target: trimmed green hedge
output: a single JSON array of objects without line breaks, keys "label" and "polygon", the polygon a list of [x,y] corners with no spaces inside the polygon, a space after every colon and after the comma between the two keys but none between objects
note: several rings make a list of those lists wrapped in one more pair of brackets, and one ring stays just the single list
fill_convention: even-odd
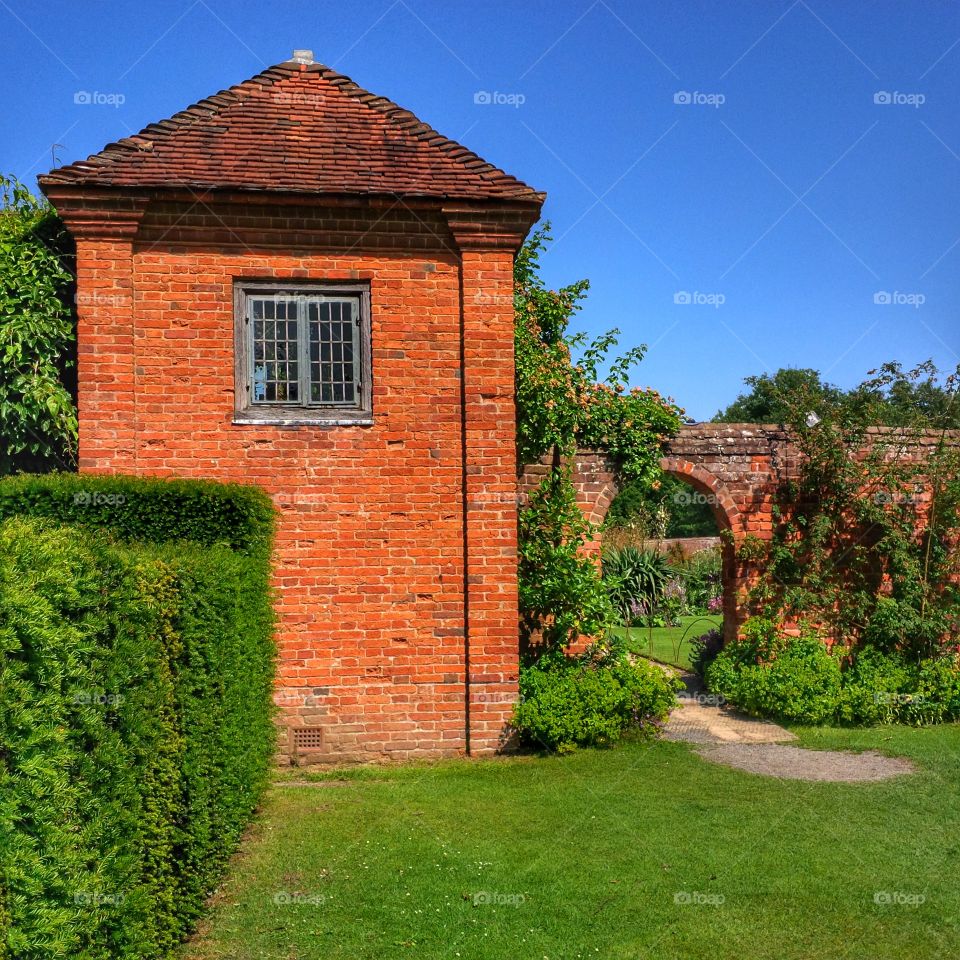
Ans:
[{"label": "trimmed green hedge", "polygon": [[[265,787],[273,748],[273,619],[268,588],[271,503],[257,490],[213,484],[54,476],[0,481],[4,513],[35,512],[43,518],[13,517],[0,524],[0,956],[19,960],[151,958],[168,957],[201,912]],[[123,495],[124,503],[73,504],[74,493]]]},{"label": "trimmed green hedge", "polygon": [[274,510],[269,497],[256,488],[237,484],[225,484],[206,481],[65,473],[19,475],[0,479],[0,519],[16,516],[46,517],[64,524],[109,530],[124,540],[158,543],[187,540],[203,545],[224,544],[241,553],[264,556],[269,553],[272,540]]}]

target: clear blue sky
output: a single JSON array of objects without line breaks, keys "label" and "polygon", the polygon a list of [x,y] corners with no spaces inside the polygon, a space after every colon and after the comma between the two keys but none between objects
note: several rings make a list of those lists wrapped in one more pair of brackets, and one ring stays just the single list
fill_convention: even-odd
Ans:
[{"label": "clear blue sky", "polygon": [[[594,285],[578,324],[593,333],[618,325],[627,344],[646,342],[651,348],[633,380],[675,396],[695,418],[707,418],[738,394],[744,376],[785,366],[813,366],[842,386],[857,383],[868,369],[890,358],[910,364],[929,357],[951,368],[960,358],[960,5],[937,0],[705,2],[641,3],[624,0],[547,0],[471,3],[461,0],[353,0],[349,3],[187,0],[48,2],[0,0],[0,69],[5,97],[0,117],[0,168],[29,182],[51,166],[51,143],[60,163],[76,159],[289,56],[293,47],[313,48],[316,58],[405,106],[447,135],[549,194],[545,210],[557,239],[546,261],[547,282],[556,285],[587,276]],[[111,102],[76,104],[80,90]]]}]

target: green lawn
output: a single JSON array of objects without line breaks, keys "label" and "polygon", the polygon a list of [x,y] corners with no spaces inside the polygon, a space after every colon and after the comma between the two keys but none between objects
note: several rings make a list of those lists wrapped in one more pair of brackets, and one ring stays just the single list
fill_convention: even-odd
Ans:
[{"label": "green lawn", "polygon": [[674,742],[631,743],[606,751],[585,750],[566,756],[349,770],[327,786],[276,785],[203,931],[183,954],[191,960],[367,960],[455,958],[474,960],[562,960],[596,957],[606,960],[888,960],[895,957],[935,960],[960,956],[960,727],[799,731],[804,747],[878,749],[914,758],[921,773],[879,784],[842,785],[778,781],[707,764],[688,745]]},{"label": "green lawn", "polygon": [[648,628],[643,627],[615,628],[615,632],[621,635],[627,634],[633,651],[662,662],[689,669],[690,665],[689,658],[690,641],[714,627],[720,628],[722,621],[722,615],[698,616],[682,617],[680,625],[676,627]]}]

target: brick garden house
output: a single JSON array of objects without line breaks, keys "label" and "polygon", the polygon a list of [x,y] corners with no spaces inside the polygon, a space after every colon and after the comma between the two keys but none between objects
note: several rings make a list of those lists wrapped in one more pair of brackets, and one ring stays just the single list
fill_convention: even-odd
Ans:
[{"label": "brick garden house", "polygon": [[400,107],[302,54],[40,179],[42,188],[65,221],[77,244],[80,462],[81,471],[209,478],[259,484],[273,496],[279,513],[275,574],[280,622],[278,691],[284,755],[302,760],[337,761],[489,752],[496,749],[515,696],[517,665],[516,526],[512,274],[514,255],[539,213],[544,196],[446,138]]}]

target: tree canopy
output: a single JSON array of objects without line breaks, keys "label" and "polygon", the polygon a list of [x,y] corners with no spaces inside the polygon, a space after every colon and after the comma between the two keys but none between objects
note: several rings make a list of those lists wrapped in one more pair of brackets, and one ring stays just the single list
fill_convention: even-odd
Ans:
[{"label": "tree canopy", "polygon": [[77,416],[69,385],[75,336],[73,311],[68,306],[73,279],[69,268],[69,239],[51,206],[36,198],[18,181],[0,175],[0,438],[0,472],[72,466],[76,446]]},{"label": "tree canopy", "polygon": [[954,396],[937,381],[935,369],[929,362],[916,367],[917,375],[906,375],[899,363],[887,363],[878,371],[881,375],[848,391],[823,379],[818,370],[807,368],[782,368],[771,374],[766,373],[745,378],[744,383],[751,388],[714,416],[713,422],[789,424],[798,403],[803,404],[805,410],[821,416],[828,410],[844,404],[869,412],[877,425],[902,426],[921,412],[938,425],[950,428],[960,428],[960,405],[954,404]]}]

